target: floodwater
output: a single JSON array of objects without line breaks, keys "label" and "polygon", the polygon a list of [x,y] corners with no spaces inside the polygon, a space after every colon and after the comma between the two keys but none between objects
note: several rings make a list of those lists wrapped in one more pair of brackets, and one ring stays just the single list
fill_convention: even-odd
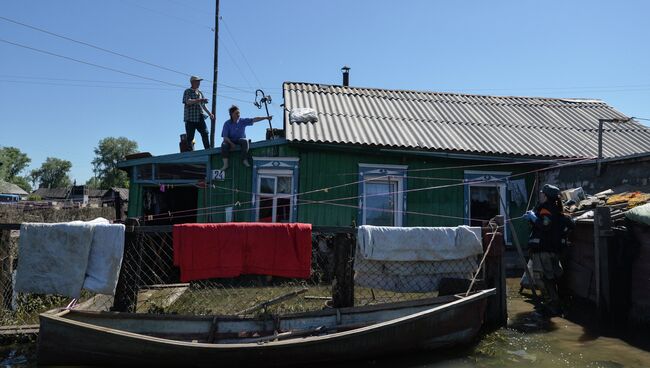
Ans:
[{"label": "floodwater", "polygon": [[[490,367],[574,367],[597,368],[641,367],[650,367],[650,331],[645,331],[634,334],[620,328],[599,329],[594,323],[595,319],[584,313],[578,313],[578,317],[573,317],[571,313],[568,319],[556,317],[550,319],[537,314],[528,300],[517,293],[518,289],[518,279],[508,279],[509,297],[508,303],[509,313],[508,327],[483,336],[481,340],[470,346],[433,352],[386,358],[370,361],[349,363],[337,367],[362,368],[403,367],[414,368],[461,368]],[[0,347],[0,367],[36,367],[36,343],[24,343]],[[580,325],[574,321],[579,320]]]}]

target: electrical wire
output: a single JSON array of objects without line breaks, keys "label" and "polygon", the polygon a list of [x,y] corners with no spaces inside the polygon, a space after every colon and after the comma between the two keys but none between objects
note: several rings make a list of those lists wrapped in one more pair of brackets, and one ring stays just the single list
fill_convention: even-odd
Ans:
[{"label": "electrical wire", "polygon": [[262,84],[259,79],[253,68],[251,66],[246,56],[241,49],[238,44],[227,23],[223,17],[219,17],[219,19],[224,25],[226,30],[236,47],[250,71],[253,76],[257,82],[259,86],[263,85]]},{"label": "electrical wire", "polygon": [[[230,52],[229,48],[223,43],[221,43],[222,48],[223,47],[231,61],[233,63],[246,84],[251,90],[251,92],[253,88],[249,81],[246,77],[243,71]],[[221,40],[220,36],[218,40]]]},{"label": "electrical wire", "polygon": [[172,86],[181,88],[185,88],[184,86],[174,83],[168,82],[154,78],[144,76],[101,65],[81,60],[63,55],[51,52],[14,42],[9,41],[4,39],[0,39],[0,42],[2,42],[41,53],[53,56],[83,64],[99,68],[134,77],[152,81]]},{"label": "electrical wire", "polygon": [[97,88],[114,89],[137,90],[147,90],[170,91],[178,91],[178,88],[167,88],[145,87],[114,86],[106,85],[77,84],[69,83],[40,82],[32,81],[24,81],[14,80],[0,79],[0,82],[7,83],[14,83],[36,85],[48,85],[52,86],[75,87],[82,87]]},{"label": "electrical wire", "polygon": [[118,81],[100,80],[75,79],[65,78],[56,78],[36,76],[5,75],[0,74],[0,78],[10,78],[27,79],[38,80],[59,81],[74,82],[97,83],[102,83],[125,84],[150,85],[157,85],[157,83],[145,82]]},{"label": "electrical wire", "polygon": [[[239,87],[229,85],[220,83],[217,83],[217,85],[245,92],[250,92],[254,93],[254,89],[245,76],[239,65],[231,53],[226,45],[223,42],[221,45],[224,49],[244,80],[248,86],[249,90],[245,90]],[[188,23],[195,25],[199,25],[197,22],[191,21],[187,19],[176,16],[171,15],[166,13],[136,4],[128,3],[134,5],[142,9],[175,19]],[[215,28],[213,26],[201,25],[202,27],[210,29],[213,32],[215,32]],[[245,56],[242,54],[245,61],[250,69],[250,65],[247,60]],[[251,67],[251,71],[254,77],[257,79],[255,72],[254,72]],[[237,48],[239,48],[233,36],[233,40]],[[211,83],[213,82],[208,79],[204,79]],[[221,42],[222,38],[217,36]],[[185,75],[189,75],[191,74],[182,73]],[[258,83],[261,84],[258,79]],[[249,100],[244,102],[250,102]],[[230,33],[228,29],[226,30]]]},{"label": "electrical wire", "polygon": [[162,12],[158,10],[149,8],[138,4],[131,1],[126,1],[122,0],[119,2],[133,6],[164,16],[195,26],[208,29],[214,32],[214,27],[206,25],[196,21],[177,16],[169,14],[165,12]]},{"label": "electrical wire", "polygon": [[[184,90],[186,87],[179,84],[167,82],[162,80],[141,75],[124,71],[110,67],[105,66],[81,60],[63,55],[51,52],[44,50],[21,44],[9,41],[4,39],[0,39],[0,42],[2,42],[48,55],[57,57],[71,61],[118,73],[134,77],[152,81],[171,86],[178,87]],[[250,102],[249,100],[245,100],[229,96],[222,96],[221,97],[229,99],[246,103]]]},{"label": "electrical wire", "polygon": [[[150,62],[108,49],[86,42],[78,40],[65,36],[37,27],[5,17],[0,16],[0,20],[13,23],[33,30],[79,44],[117,56],[166,71],[185,76],[190,76],[191,74],[170,68],[154,63]],[[244,90],[242,88],[221,83],[217,83],[217,85],[236,90],[249,93],[254,93],[254,89]],[[213,82],[208,79],[204,79],[211,83]]]}]

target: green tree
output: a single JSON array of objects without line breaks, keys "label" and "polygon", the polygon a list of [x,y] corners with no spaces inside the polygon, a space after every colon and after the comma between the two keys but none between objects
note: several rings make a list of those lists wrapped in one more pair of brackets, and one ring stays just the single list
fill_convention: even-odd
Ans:
[{"label": "green tree", "polygon": [[108,189],[112,187],[128,187],[128,175],[117,167],[118,162],[124,160],[126,155],[136,153],[138,148],[137,142],[128,139],[124,137],[108,137],[99,141],[98,146],[94,149],[95,157],[92,162],[95,171],[100,182],[101,189]]},{"label": "green tree", "polygon": [[52,157],[48,157],[38,170],[32,170],[30,174],[30,178],[34,183],[38,182],[40,187],[51,188],[66,187],[71,185],[71,181],[68,174],[73,164],[69,161]]},{"label": "green tree", "polygon": [[13,147],[0,147],[0,179],[11,182],[24,170],[31,161],[31,159],[17,148]]},{"label": "green tree", "polygon": [[25,176],[16,176],[12,179],[8,181],[10,182],[17,185],[22,189],[29,193],[32,191],[32,187],[29,182],[30,181],[29,177]]},{"label": "green tree", "polygon": [[100,180],[96,177],[91,177],[93,178],[88,179],[85,184],[86,187],[92,189],[100,189],[101,185],[101,184]]}]

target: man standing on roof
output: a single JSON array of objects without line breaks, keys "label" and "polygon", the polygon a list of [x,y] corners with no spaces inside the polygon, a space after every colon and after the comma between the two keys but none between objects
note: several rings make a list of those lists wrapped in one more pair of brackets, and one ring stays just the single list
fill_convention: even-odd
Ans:
[{"label": "man standing on roof", "polygon": [[223,142],[221,146],[221,150],[223,161],[223,166],[221,170],[226,170],[229,166],[229,161],[230,151],[240,145],[243,165],[249,168],[249,143],[246,137],[245,131],[246,127],[263,120],[271,120],[272,116],[265,117],[245,118],[240,118],[240,112],[238,106],[232,105],[229,109],[229,113],[230,119],[225,122],[222,131]]},{"label": "man standing on roof", "polygon": [[206,105],[208,101],[199,89],[202,78],[195,76],[191,76],[190,81],[191,87],[185,90],[184,92],[182,101],[184,105],[184,119],[188,146],[193,148],[192,143],[194,139],[195,131],[198,130],[202,138],[204,149],[210,148],[208,133],[203,110],[211,120],[215,119],[214,115],[207,109]]}]

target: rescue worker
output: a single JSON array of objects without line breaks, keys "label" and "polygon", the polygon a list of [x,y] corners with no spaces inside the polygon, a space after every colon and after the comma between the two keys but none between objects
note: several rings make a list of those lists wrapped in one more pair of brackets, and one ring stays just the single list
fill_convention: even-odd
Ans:
[{"label": "rescue worker", "polygon": [[542,285],[542,292],[544,299],[544,306],[551,315],[558,315],[562,312],[560,306],[559,283],[563,270],[560,260],[560,256],[567,246],[567,234],[573,227],[573,221],[563,214],[563,207],[560,197],[560,189],[555,186],[546,183],[539,194],[539,202],[535,209],[527,212],[524,216],[532,224],[532,229],[528,243],[532,263],[533,273],[536,283]]}]

